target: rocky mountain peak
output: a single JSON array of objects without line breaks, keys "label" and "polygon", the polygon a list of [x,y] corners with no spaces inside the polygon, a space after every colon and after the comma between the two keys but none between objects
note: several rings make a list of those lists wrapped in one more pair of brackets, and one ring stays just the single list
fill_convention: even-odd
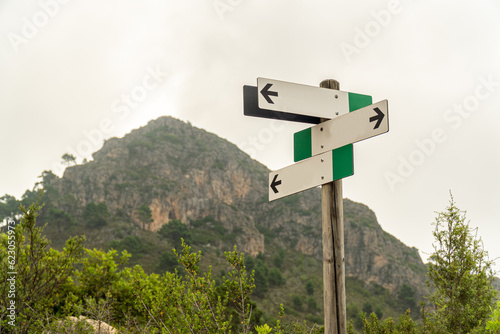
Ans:
[{"label": "rocky mountain peak", "polygon": [[[188,226],[201,221],[215,221],[220,223],[226,234],[234,235],[234,239],[240,250],[254,256],[265,252],[269,242],[283,249],[291,248],[320,259],[322,255],[320,193],[317,188],[269,203],[267,197],[268,169],[240,150],[233,144],[213,134],[171,117],[161,117],[119,139],[115,138],[106,141],[102,149],[95,153],[91,162],[67,168],[62,178],[53,180],[51,184],[58,194],[54,200],[54,205],[63,208],[65,198],[72,195],[75,204],[74,213],[81,215],[88,203],[105,203],[112,215],[128,221],[140,228],[155,232],[175,219]],[[374,282],[392,291],[404,283],[417,287],[421,295],[425,285],[425,268],[416,249],[407,247],[398,240],[382,230],[373,212],[365,205],[344,199],[346,262],[347,275],[356,277],[367,282]],[[152,222],[142,223],[138,211],[144,203],[151,210]],[[221,247],[222,241],[217,241],[215,247]]]}]

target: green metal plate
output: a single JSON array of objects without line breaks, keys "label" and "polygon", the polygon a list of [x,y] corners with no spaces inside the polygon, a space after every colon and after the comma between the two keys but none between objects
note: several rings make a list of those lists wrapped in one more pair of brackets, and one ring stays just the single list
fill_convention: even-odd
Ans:
[{"label": "green metal plate", "polygon": [[353,144],[349,144],[339,148],[332,151],[333,180],[335,181],[354,174],[353,157]]}]

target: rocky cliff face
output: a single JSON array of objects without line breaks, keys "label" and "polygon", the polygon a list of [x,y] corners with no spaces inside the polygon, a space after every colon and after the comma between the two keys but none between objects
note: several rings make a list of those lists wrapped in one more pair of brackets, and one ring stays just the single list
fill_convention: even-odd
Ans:
[{"label": "rocky cliff face", "polygon": [[[282,248],[292,247],[305,254],[321,258],[321,223],[320,192],[315,189],[270,203],[267,199],[267,182],[269,172],[266,167],[251,158],[232,144],[210,133],[169,117],[162,117],[120,139],[113,138],[105,143],[102,149],[93,155],[94,160],[86,164],[67,168],[62,178],[53,180],[50,185],[57,191],[59,200],[54,200],[55,206],[63,207],[62,199],[72,195],[77,203],[74,211],[77,216],[82,214],[84,206],[91,202],[105,202],[113,215],[128,217],[138,227],[143,226],[138,213],[139,206],[147,204],[152,214],[152,223],[144,224],[144,228],[154,232],[175,219],[187,224],[210,216],[221,224],[228,233],[235,232],[239,249],[254,256],[267,251],[265,239]],[[420,291],[424,290],[425,268],[416,249],[407,247],[392,236],[383,231],[377,221],[374,213],[364,205],[344,199],[346,259],[347,275],[355,276],[367,282],[375,282],[394,292],[402,283],[409,283]]]}]

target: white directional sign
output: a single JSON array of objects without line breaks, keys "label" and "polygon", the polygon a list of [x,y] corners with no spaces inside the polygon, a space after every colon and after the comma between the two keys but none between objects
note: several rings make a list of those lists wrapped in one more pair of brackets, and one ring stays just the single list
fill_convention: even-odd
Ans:
[{"label": "white directional sign", "polygon": [[299,132],[294,135],[295,160],[297,161],[305,158],[336,149],[345,145],[363,140],[389,131],[388,113],[388,100],[383,100],[379,102],[317,125]]},{"label": "white directional sign", "polygon": [[326,152],[304,160],[276,171],[269,173],[269,201],[271,201],[327,183],[332,182],[340,177],[344,177],[353,173],[352,166],[347,166],[348,170],[346,174],[346,166],[342,162],[342,155],[349,154],[352,161],[352,147],[346,146],[344,152],[336,155],[335,151]]},{"label": "white directional sign", "polygon": [[258,107],[262,109],[277,111],[309,116],[331,119],[349,112],[349,93],[347,92],[286,82],[262,78],[257,78],[258,98]]}]

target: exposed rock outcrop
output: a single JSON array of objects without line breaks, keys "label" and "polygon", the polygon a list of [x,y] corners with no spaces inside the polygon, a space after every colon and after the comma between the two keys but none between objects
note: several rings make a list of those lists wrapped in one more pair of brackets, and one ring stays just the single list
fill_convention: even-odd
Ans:
[{"label": "exposed rock outcrop", "polygon": [[[58,192],[58,199],[53,201],[55,206],[64,207],[63,199],[73,195],[76,206],[72,210],[76,216],[81,215],[85,206],[91,202],[105,202],[113,215],[127,218],[137,226],[155,232],[174,219],[188,225],[207,217],[211,217],[221,223],[227,234],[236,231],[235,239],[239,249],[252,255],[266,252],[265,241],[266,233],[272,234],[273,242],[283,248],[292,247],[301,252],[322,259],[320,193],[316,188],[269,204],[267,199],[269,170],[227,141],[205,131],[170,117],[162,117],[120,139],[113,138],[107,141],[101,150],[92,155],[95,161],[67,168],[62,178],[53,180],[51,186]],[[422,296],[425,287],[425,267],[416,249],[407,247],[398,240],[382,230],[373,212],[364,205],[344,199],[346,272],[367,282],[374,282],[394,292],[403,283],[412,284]],[[152,222],[143,224],[137,210],[144,203],[151,209]]]}]

